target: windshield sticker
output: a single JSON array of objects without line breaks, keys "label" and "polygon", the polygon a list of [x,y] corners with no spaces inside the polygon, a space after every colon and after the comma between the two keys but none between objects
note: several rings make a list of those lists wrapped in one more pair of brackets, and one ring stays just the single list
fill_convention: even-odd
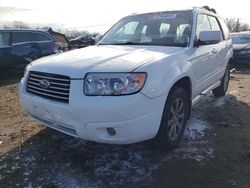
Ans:
[{"label": "windshield sticker", "polygon": [[157,14],[159,15],[154,15],[153,18],[154,20],[163,19],[175,19],[177,15],[175,14]]}]

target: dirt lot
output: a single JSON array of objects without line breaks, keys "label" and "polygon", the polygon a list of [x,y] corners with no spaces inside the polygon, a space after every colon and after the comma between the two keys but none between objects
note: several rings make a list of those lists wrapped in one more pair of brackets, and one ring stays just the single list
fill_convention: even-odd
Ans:
[{"label": "dirt lot", "polygon": [[153,150],[150,142],[146,142],[127,146],[117,146],[97,144],[73,138],[44,127],[27,117],[22,110],[18,98],[16,81],[21,74],[6,73],[2,74],[12,79],[2,77],[0,83],[0,187],[45,187],[49,188],[64,187],[166,187],[194,187],[201,188],[231,187],[250,188],[250,70],[232,73],[228,95],[221,98],[215,98],[211,95],[205,96],[201,103],[194,107],[192,117],[187,126],[184,139],[178,148],[172,151],[165,153]]}]

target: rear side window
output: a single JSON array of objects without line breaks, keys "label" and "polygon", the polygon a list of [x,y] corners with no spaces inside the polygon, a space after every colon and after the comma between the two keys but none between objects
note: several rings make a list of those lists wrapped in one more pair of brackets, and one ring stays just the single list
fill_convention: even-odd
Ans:
[{"label": "rear side window", "polygon": [[208,16],[211,27],[212,30],[215,31],[221,31],[220,27],[216,18],[211,16]]},{"label": "rear side window", "polygon": [[225,40],[229,40],[230,38],[230,32],[224,20],[220,18],[219,19],[220,23],[223,30],[223,33]]},{"label": "rear side window", "polygon": [[32,41],[42,42],[51,41],[51,40],[48,36],[38,33],[32,33]]},{"label": "rear side window", "polygon": [[13,32],[12,35],[12,43],[15,44],[28,42],[32,41],[30,39],[30,33],[28,32]]},{"label": "rear side window", "polygon": [[10,33],[0,33],[0,48],[9,46],[10,44]]},{"label": "rear side window", "polygon": [[209,24],[208,16],[204,14],[200,14],[199,16],[198,14],[197,22],[196,33],[196,37],[199,38],[199,36],[200,32],[205,31],[211,31],[210,22]]}]

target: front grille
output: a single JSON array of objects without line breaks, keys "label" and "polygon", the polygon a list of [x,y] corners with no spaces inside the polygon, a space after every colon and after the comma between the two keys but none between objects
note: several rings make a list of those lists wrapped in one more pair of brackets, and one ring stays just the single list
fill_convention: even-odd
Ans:
[{"label": "front grille", "polygon": [[[49,99],[67,103],[69,102],[70,82],[70,77],[62,75],[47,73],[32,71],[30,71],[28,78],[27,85],[27,89],[26,87],[27,92]],[[42,84],[45,82],[47,84]]]}]

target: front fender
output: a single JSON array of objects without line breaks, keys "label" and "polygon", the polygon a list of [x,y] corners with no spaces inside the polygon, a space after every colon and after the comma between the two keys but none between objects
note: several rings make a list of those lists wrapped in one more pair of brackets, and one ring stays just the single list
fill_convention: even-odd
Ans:
[{"label": "front fender", "polygon": [[192,65],[190,62],[184,61],[179,61],[181,62],[175,61],[178,59],[173,59],[175,60],[170,60],[166,61],[166,60],[156,62],[145,65],[137,69],[136,71],[142,71],[147,72],[147,79],[144,87],[141,91],[144,95],[150,98],[155,98],[160,96],[165,95],[167,96],[170,90],[175,83],[179,80],[184,77],[188,77],[192,80],[193,76],[192,75],[192,68],[191,70]]}]

